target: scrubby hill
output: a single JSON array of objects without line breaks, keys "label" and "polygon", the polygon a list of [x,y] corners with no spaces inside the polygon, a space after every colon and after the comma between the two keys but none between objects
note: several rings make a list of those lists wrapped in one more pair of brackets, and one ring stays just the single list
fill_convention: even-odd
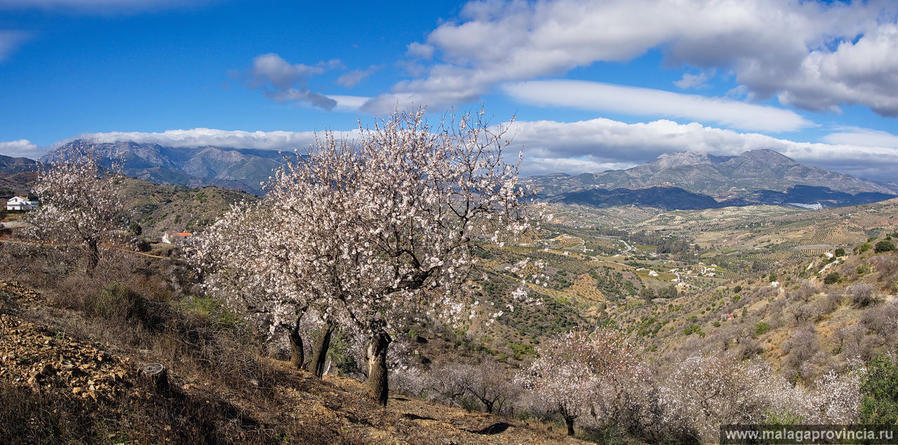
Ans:
[{"label": "scrubby hill", "polygon": [[17,195],[27,194],[36,180],[40,163],[31,159],[20,157],[16,158],[7,156],[0,155],[0,198],[6,198]]},{"label": "scrubby hill", "polygon": [[131,178],[125,178],[122,191],[125,206],[129,211],[131,220],[141,225],[145,237],[156,240],[165,231],[192,232],[197,231],[211,224],[234,204],[244,201],[256,201],[257,197],[248,193],[217,187],[192,188],[185,186],[165,184],[158,184]]},{"label": "scrubby hill", "polygon": [[[156,443],[432,443],[436,439],[451,443],[580,443],[564,436],[563,430],[533,421],[528,422],[454,408],[402,396],[392,397],[386,410],[369,399],[361,382],[331,375],[319,380],[280,361],[263,357],[238,320],[212,301],[192,299],[170,300],[164,283],[159,282],[158,260],[125,257],[108,266],[87,283],[73,274],[39,292],[11,281],[0,282],[0,443],[68,443],[73,442]],[[161,387],[156,383],[140,377],[138,370],[144,364],[158,362],[168,366],[168,385]],[[48,278],[38,272],[19,270],[18,276],[35,285]],[[136,273],[146,267],[157,273],[141,278]],[[108,284],[113,277],[128,284]],[[8,263],[2,273],[9,274]]]},{"label": "scrubby hill", "polygon": [[[798,388],[814,384],[824,374],[849,370],[855,358],[866,360],[896,348],[898,254],[887,247],[898,242],[898,199],[867,205],[815,211],[772,206],[667,211],[629,207],[597,208],[556,203],[534,206],[545,217],[541,228],[514,245],[481,244],[474,250],[478,260],[473,297],[482,304],[456,326],[417,325],[395,334],[396,348],[406,359],[391,365],[394,396],[385,412],[369,402],[357,380],[361,347],[338,334],[329,356],[330,372],[322,382],[287,365],[283,345],[258,338],[258,333],[213,296],[203,297],[192,273],[177,257],[166,259],[116,251],[92,278],[79,272],[79,255],[12,239],[0,245],[0,279],[17,280],[24,285],[4,284],[0,290],[2,381],[10,425],[30,425],[28,434],[181,442],[221,436],[232,442],[420,443],[445,438],[456,443],[553,443],[563,440],[563,430],[550,406],[538,409],[539,395],[526,393],[512,378],[534,360],[546,339],[579,328],[606,327],[626,334],[663,384],[669,384],[670,369],[697,355],[727,354],[768,363]],[[198,228],[213,220],[232,202],[253,197],[213,188],[191,189],[126,180],[127,197],[146,233],[189,229],[174,220]],[[516,414],[514,420],[475,412],[487,406],[457,387],[470,384],[472,374],[485,372],[500,379],[488,381],[508,394],[530,394],[499,411]],[[648,441],[646,432],[592,422],[586,414],[578,422],[579,438]],[[135,367],[152,361],[168,365],[175,390],[161,395],[140,380]],[[522,421],[524,414],[544,420]],[[475,433],[485,428],[498,434]]]}]

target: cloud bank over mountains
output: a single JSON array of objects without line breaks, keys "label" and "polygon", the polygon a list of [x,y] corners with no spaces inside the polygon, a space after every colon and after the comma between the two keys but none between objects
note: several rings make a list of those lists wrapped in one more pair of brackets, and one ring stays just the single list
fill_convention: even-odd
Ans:
[{"label": "cloud bank over mountains", "polygon": [[559,172],[578,173],[624,168],[648,161],[663,153],[696,151],[719,155],[736,155],[745,151],[760,149],[772,149],[801,162],[880,181],[894,181],[895,177],[890,173],[898,169],[898,141],[883,138],[875,141],[883,144],[864,145],[847,142],[852,139],[844,133],[837,134],[830,143],[803,142],[773,137],[758,133],[742,132],[705,126],[698,123],[681,124],[667,119],[641,123],[628,123],[602,118],[573,122],[542,121],[516,122],[511,125],[510,133],[516,147],[520,147],[525,153],[524,170],[531,174]]},{"label": "cloud bank over mountains", "polygon": [[[664,119],[639,123],[629,123],[602,118],[574,122],[541,121],[517,121],[505,124],[512,142],[512,151],[524,153],[522,172],[529,175],[560,172],[583,173],[625,168],[654,159],[660,154],[687,151],[696,151],[720,155],[735,155],[749,150],[772,149],[801,162],[880,181],[895,181],[891,172],[898,170],[898,137],[889,133],[853,128],[826,136],[826,142],[804,142],[768,136],[763,134],[710,127],[697,123],[682,124]],[[316,131],[246,131],[197,128],[185,130],[170,130],[162,132],[109,132],[84,134],[57,144],[79,139],[100,143],[129,141],[175,147],[201,147],[208,146],[292,151],[303,151],[315,143]],[[37,158],[51,148],[38,146],[26,140],[0,142],[0,154]],[[359,129],[335,132],[336,137],[351,141],[359,136]]]}]

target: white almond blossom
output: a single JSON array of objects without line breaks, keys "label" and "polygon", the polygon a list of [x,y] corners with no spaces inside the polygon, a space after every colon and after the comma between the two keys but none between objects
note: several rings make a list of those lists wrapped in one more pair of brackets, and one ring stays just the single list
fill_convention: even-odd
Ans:
[{"label": "white almond blossom", "polygon": [[[525,192],[518,182],[518,166],[505,163],[502,149],[508,145],[503,131],[490,128],[479,116],[464,115],[458,122],[444,122],[437,128],[429,127],[420,111],[413,114],[397,114],[370,129],[361,129],[359,141],[338,140],[331,132],[320,137],[309,154],[288,162],[271,179],[265,199],[257,205],[236,206],[196,242],[197,263],[211,274],[207,284],[212,293],[242,287],[239,297],[243,308],[264,313],[271,325],[294,325],[305,307],[315,307],[348,329],[369,336],[369,360],[384,356],[392,331],[408,318],[428,317],[448,320],[460,314],[459,303],[466,304],[468,293],[463,291],[474,263],[471,249],[477,240],[500,242],[529,228],[519,207]],[[369,361],[369,379],[379,369]]]}]

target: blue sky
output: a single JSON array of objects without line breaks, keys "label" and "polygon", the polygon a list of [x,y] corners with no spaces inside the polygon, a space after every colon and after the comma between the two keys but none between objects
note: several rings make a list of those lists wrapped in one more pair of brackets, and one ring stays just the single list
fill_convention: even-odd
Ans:
[{"label": "blue sky", "polygon": [[281,149],[308,144],[313,131],[351,129],[395,109],[427,105],[436,117],[448,109],[465,110],[483,107],[497,125],[515,115],[514,142],[525,154],[525,173],[592,171],[626,167],[666,152],[693,150],[732,155],[753,148],[772,148],[804,162],[883,181],[897,181],[898,153],[898,7],[894,2],[730,1],[566,0],[530,2],[307,2],[215,0],[0,0],[0,154],[38,157],[57,143],[78,135],[103,141],[129,139],[176,145],[223,145]]}]

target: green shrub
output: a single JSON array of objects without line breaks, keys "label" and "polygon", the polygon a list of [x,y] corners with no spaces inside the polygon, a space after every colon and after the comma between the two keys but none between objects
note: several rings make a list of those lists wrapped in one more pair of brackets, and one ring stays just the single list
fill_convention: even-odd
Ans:
[{"label": "green shrub", "polygon": [[534,358],[536,355],[535,349],[531,345],[525,344],[520,344],[513,342],[509,342],[508,345],[513,352],[513,357],[517,360],[523,360],[529,356]]},{"label": "green shrub", "polygon": [[805,423],[805,419],[801,415],[793,413],[789,411],[775,411],[771,410],[766,414],[766,418],[764,424],[775,426],[787,426]]},{"label": "green shrub", "polygon": [[701,330],[701,327],[697,324],[691,324],[684,329],[684,334],[688,336],[694,333],[698,333],[701,337],[705,337],[705,333]]},{"label": "green shrub", "polygon": [[770,327],[768,323],[761,321],[763,322],[758,322],[755,327],[755,334],[759,336],[764,334],[770,331]]},{"label": "green shrub", "polygon": [[105,287],[91,300],[86,305],[86,310],[90,315],[112,320],[113,319],[125,320],[136,317],[145,312],[145,302],[142,296],[121,283],[113,283]]},{"label": "green shrub", "polygon": [[846,255],[846,253],[845,249],[840,247],[835,250],[834,255],[837,257],[842,257]]},{"label": "green shrub", "polygon": [[872,360],[868,367],[868,371],[863,380],[861,386],[862,399],[860,413],[862,423],[873,424],[898,424],[898,358],[894,358],[884,355],[880,355]]},{"label": "green shrub", "polygon": [[345,334],[338,330],[333,334],[327,354],[328,358],[341,375],[353,375],[361,373],[362,371],[351,349],[351,345]]},{"label": "green shrub", "polygon": [[230,328],[238,325],[241,320],[240,316],[226,307],[220,299],[207,297],[188,296],[181,301],[181,309],[183,312],[193,314],[207,319],[217,326]]},{"label": "green shrub", "polygon": [[827,284],[834,284],[839,282],[841,278],[838,272],[832,272],[828,274],[827,274],[825,278],[824,279],[824,283]]},{"label": "green shrub", "polygon": [[869,243],[865,243],[858,247],[858,253],[863,253],[871,249],[872,247],[872,245],[868,242]]},{"label": "green shrub", "polygon": [[879,253],[894,251],[895,247],[894,243],[888,240],[884,240],[877,242],[874,248],[874,252]]}]

